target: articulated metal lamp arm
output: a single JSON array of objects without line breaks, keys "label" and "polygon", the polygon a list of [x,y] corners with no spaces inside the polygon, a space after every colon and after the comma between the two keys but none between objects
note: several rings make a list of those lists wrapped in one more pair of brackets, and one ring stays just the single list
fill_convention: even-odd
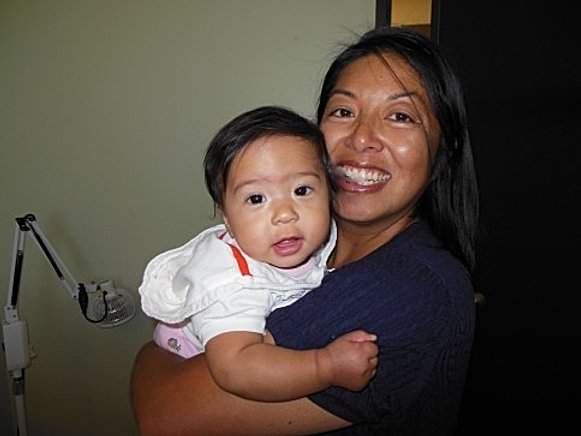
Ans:
[{"label": "articulated metal lamp arm", "polygon": [[[2,326],[4,349],[7,370],[12,379],[12,394],[14,398],[16,421],[14,428],[14,434],[20,436],[27,436],[26,415],[24,397],[25,393],[24,378],[25,369],[30,366],[31,357],[26,320],[21,320],[18,311],[18,302],[24,259],[25,240],[27,236],[31,237],[36,243],[58,277],[73,299],[77,301],[86,320],[98,324],[102,327],[113,327],[129,321],[135,314],[135,307],[129,295],[121,289],[114,288],[112,281],[86,284],[81,282],[77,282],[64,263],[60,258],[38,225],[35,216],[30,214],[16,218],[16,223],[9,285]],[[98,319],[91,319],[87,314],[89,299],[88,293],[93,293],[99,291],[102,295],[102,316]]]},{"label": "articulated metal lamp arm", "polygon": [[28,234],[35,242],[51,266],[61,282],[74,299],[78,298],[79,287],[83,285],[77,281],[68,269],[38,225],[35,216],[30,213],[24,216],[16,219],[17,224],[22,232],[28,232]]},{"label": "articulated metal lamp arm", "polygon": [[9,284],[7,299],[4,309],[4,321],[2,327],[7,370],[19,374],[22,370],[30,365],[30,356],[27,325],[25,321],[20,319],[18,308],[18,303],[23,266],[24,262],[25,240],[27,235],[34,240],[62,283],[65,288],[75,300],[79,300],[79,290],[85,291],[85,284],[77,282],[60,258],[37,224],[35,216],[30,213],[24,216],[16,218],[16,223]]}]

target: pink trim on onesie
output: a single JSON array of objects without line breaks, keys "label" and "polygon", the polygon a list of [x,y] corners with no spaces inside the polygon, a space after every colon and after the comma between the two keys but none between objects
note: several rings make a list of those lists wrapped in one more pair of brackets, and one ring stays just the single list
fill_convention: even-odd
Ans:
[{"label": "pink trim on onesie", "polygon": [[[153,333],[153,338],[156,344],[162,348],[185,358],[190,358],[203,352],[203,349],[199,348],[190,338],[184,330],[187,322],[175,324],[166,324],[162,322],[158,322]],[[314,268],[314,259],[311,257],[307,262],[295,268],[285,269],[276,268],[285,273],[296,278],[306,273]],[[232,250],[240,271],[242,275],[251,275],[249,271],[248,265],[244,257],[236,246],[228,244]],[[225,235],[224,233],[221,238]]]},{"label": "pink trim on onesie", "polygon": [[185,358],[190,358],[202,352],[202,350],[197,347],[186,334],[183,323],[170,325],[160,322],[156,326],[152,336],[156,344],[162,348],[174,353]]}]

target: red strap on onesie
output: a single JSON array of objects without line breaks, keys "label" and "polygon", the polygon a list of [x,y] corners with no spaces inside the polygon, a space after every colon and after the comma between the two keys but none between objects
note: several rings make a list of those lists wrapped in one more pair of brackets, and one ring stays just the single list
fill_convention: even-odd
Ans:
[{"label": "red strap on onesie", "polygon": [[[228,244],[238,265],[240,272],[243,276],[252,276],[249,270],[249,267],[246,260],[240,251],[237,247],[229,243]],[[219,237],[219,239],[223,239],[226,234],[226,232]]]}]

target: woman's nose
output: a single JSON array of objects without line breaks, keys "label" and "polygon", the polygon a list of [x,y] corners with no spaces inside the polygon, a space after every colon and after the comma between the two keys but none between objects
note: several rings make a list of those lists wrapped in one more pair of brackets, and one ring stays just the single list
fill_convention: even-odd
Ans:
[{"label": "woman's nose", "polygon": [[378,136],[376,127],[370,119],[360,119],[354,124],[353,129],[350,135],[348,144],[354,149],[361,152],[366,151],[380,151],[383,147],[383,146]]},{"label": "woman's nose", "polygon": [[298,220],[299,216],[296,209],[290,200],[280,200],[274,205],[273,220],[273,224],[281,224],[290,223]]}]

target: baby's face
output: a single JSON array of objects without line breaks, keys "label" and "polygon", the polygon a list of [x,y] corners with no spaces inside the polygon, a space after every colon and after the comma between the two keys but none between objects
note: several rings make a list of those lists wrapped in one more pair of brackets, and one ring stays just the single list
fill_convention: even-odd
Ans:
[{"label": "baby's face", "polygon": [[259,139],[247,145],[235,158],[231,164],[224,196],[223,210],[225,223],[243,251],[255,259],[282,268],[298,266],[309,258],[327,239],[330,223],[330,201],[328,184],[314,145],[300,138],[278,135]]}]

